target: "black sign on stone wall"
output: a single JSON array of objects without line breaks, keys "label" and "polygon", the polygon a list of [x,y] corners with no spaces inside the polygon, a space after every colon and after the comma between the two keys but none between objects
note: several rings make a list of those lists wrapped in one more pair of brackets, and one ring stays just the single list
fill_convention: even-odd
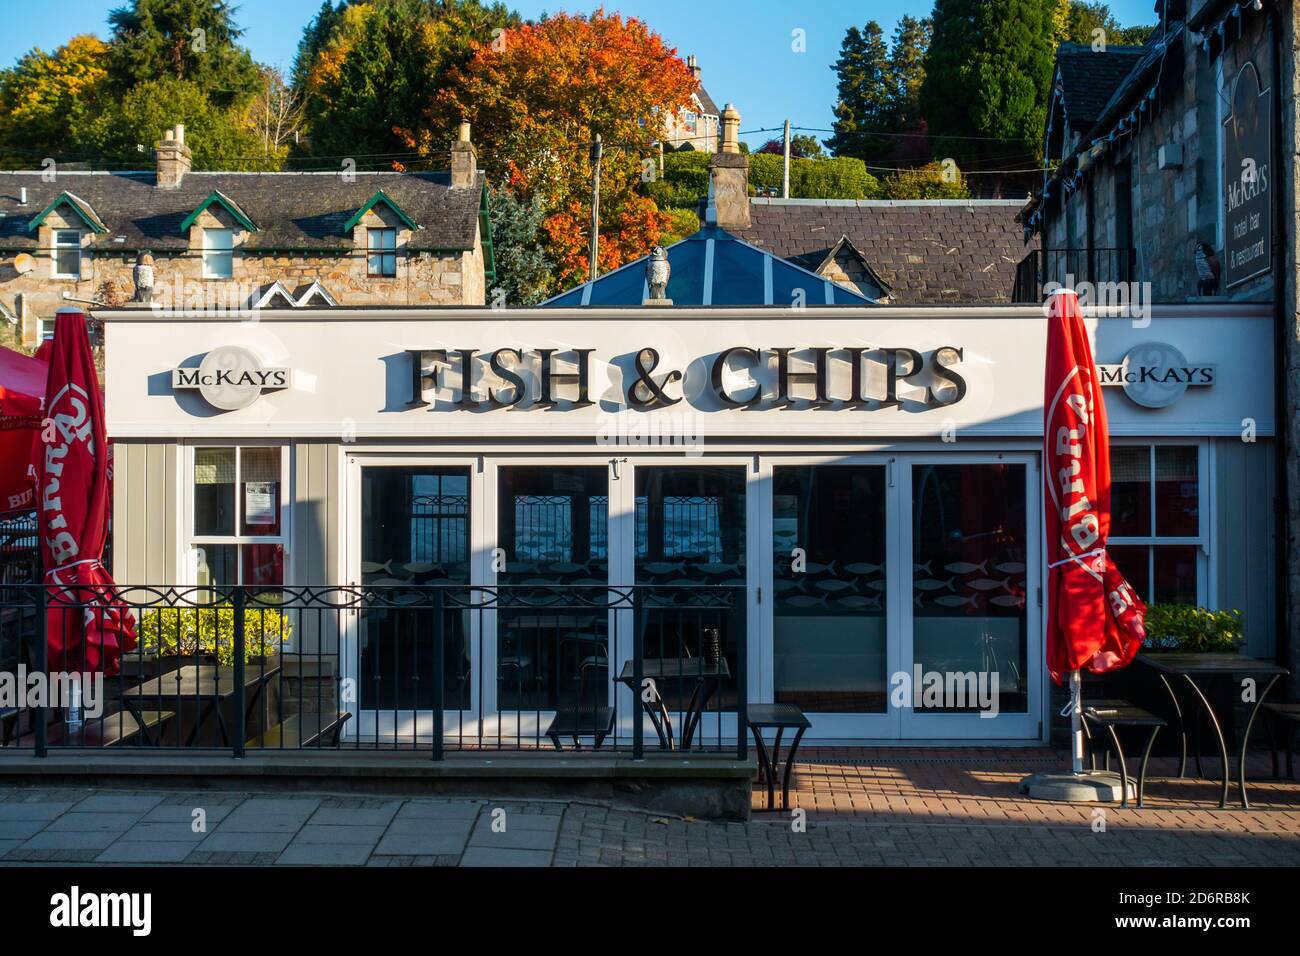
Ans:
[{"label": "black sign on stone wall", "polygon": [[1272,90],[1262,90],[1257,70],[1253,62],[1246,62],[1233,81],[1231,113],[1224,123],[1224,162],[1225,286],[1232,288],[1271,270],[1271,214],[1274,171],[1271,167],[1271,118]]}]

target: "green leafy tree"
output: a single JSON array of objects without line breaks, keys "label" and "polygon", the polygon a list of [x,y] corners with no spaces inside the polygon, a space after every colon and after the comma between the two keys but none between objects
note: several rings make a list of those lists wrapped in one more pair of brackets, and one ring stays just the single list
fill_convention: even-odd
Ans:
[{"label": "green leafy tree", "polygon": [[[808,134],[792,134],[791,139],[791,157],[814,159],[826,158],[826,154],[820,141],[815,136]],[[769,140],[755,152],[762,154],[784,155],[783,139],[775,138]]]},{"label": "green leafy tree", "polygon": [[1106,45],[1140,45],[1145,43],[1155,28],[1151,26],[1122,27],[1107,3],[1082,0],[1060,0],[1060,8],[1057,15],[1057,40],[1091,45],[1101,40]]},{"label": "green leafy tree", "polygon": [[553,267],[542,246],[542,227],[547,213],[538,195],[522,200],[504,185],[491,191],[491,217],[496,280],[488,294],[489,302],[497,298],[497,290],[503,291],[506,304],[526,306],[535,304],[545,298],[550,285]]},{"label": "green leafy tree", "polygon": [[159,78],[168,77],[195,83],[216,106],[227,107],[248,100],[262,84],[258,68],[247,49],[236,43],[242,33],[234,21],[234,8],[225,0],[134,0],[128,5],[110,11],[110,81],[120,94]]},{"label": "green leafy tree", "polygon": [[[854,199],[875,198],[879,192],[879,183],[860,159],[839,156],[828,159],[791,159],[791,198]],[[750,159],[750,184],[757,192],[779,192],[783,175],[783,157],[769,154],[754,154]]]},{"label": "green leafy tree", "polygon": [[890,102],[889,76],[890,72],[888,53],[880,25],[870,20],[862,29],[851,25],[842,42],[839,57],[833,67],[837,77],[837,102],[834,109],[834,133],[825,143],[837,157],[854,157],[870,163],[877,161],[887,153],[892,142],[891,138],[880,134],[891,132],[889,112]]},{"label": "green leafy tree", "polygon": [[[925,60],[925,76],[920,93],[920,107],[935,139],[937,154],[958,159],[959,166],[995,169],[1030,167],[1040,159],[1040,142],[1054,62],[1054,36],[1058,0],[937,0],[933,15],[933,36]],[[1006,176],[991,177],[993,195],[1000,195]]]},{"label": "green leafy tree", "polygon": [[305,89],[310,71],[320,53],[324,48],[337,24],[341,21],[345,4],[342,0],[337,4],[329,0],[324,0],[316,15],[305,27],[299,42],[289,78],[291,86],[300,93]]},{"label": "green leafy tree", "polygon": [[351,3],[327,14],[324,6],[304,35],[294,73],[299,78],[313,155],[371,157],[377,165],[386,165],[397,155],[410,152],[406,136],[396,132],[420,128],[430,101],[445,87],[448,71],[468,64],[478,44],[490,44],[504,30],[519,23],[518,17],[500,3],[485,5],[473,0],[373,0]]},{"label": "green leafy tree", "polygon": [[677,209],[697,210],[700,202],[708,193],[710,155],[692,150],[683,150],[665,154],[663,175],[656,174],[651,181],[643,185],[643,192],[652,199],[660,210]]},{"label": "green leafy tree", "polygon": [[925,76],[924,60],[931,40],[932,24],[928,18],[919,20],[910,16],[902,16],[896,28],[890,46],[888,81],[888,125],[895,131],[913,131],[921,124],[920,92]]},{"label": "green leafy tree", "polygon": [[945,173],[944,168],[935,162],[921,167],[892,174],[880,181],[880,198],[895,200],[959,199],[970,198],[970,189],[964,177],[954,168],[951,174]]},{"label": "green leafy tree", "polygon": [[219,107],[209,99],[205,90],[192,81],[167,76],[137,85],[74,133],[83,148],[111,163],[140,167],[153,144],[160,140],[165,129],[178,122],[185,124],[194,168],[212,170],[275,170],[283,157],[282,152],[268,152],[242,107]]},{"label": "green leafy tree", "polygon": [[20,59],[13,67],[0,71],[0,166],[7,168],[35,168],[45,157],[74,158],[78,151],[73,132],[109,100],[106,90],[108,47],[92,35],[78,35],[50,54],[35,48]]}]

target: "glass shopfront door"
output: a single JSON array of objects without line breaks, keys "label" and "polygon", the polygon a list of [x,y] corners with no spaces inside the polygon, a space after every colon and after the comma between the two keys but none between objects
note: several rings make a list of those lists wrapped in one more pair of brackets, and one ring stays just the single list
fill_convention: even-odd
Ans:
[{"label": "glass shopfront door", "polygon": [[810,739],[854,741],[1032,739],[1039,735],[1041,656],[1038,568],[1037,473],[1033,454],[966,455],[919,453],[813,459],[775,458],[763,470],[770,488],[770,516],[763,522],[770,546],[770,617],[765,617],[757,656],[763,664],[762,699],[798,705],[813,722]]},{"label": "glass shopfront door", "polygon": [[[447,726],[489,736],[532,738],[556,710],[618,702],[621,734],[630,733],[633,701],[617,677],[631,654],[634,613],[604,608],[612,589],[635,585],[644,601],[639,623],[646,658],[696,659],[711,653],[703,639],[716,629],[725,671],[700,730],[705,739],[733,734],[740,650],[746,649],[749,700],[795,704],[814,721],[809,740],[841,741],[1035,739],[1041,734],[1042,659],[1038,474],[1034,453],[933,453],[683,460],[675,457],[584,458],[356,459],[349,473],[351,579],[363,584],[452,583],[499,588],[491,610],[454,617],[442,667]],[[356,676],[361,733],[407,735],[430,715],[432,670],[428,637],[409,616],[361,613],[346,676]],[[692,589],[732,588],[733,603],[694,601]],[[684,705],[671,686],[662,688],[669,710]]]}]

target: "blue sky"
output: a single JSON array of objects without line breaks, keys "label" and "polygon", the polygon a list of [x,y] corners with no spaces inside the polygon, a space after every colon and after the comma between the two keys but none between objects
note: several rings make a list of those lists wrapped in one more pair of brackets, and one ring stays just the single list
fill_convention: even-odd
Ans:
[{"label": "blue sky", "polygon": [[[830,0],[658,0],[605,0],[606,9],[642,17],[683,54],[696,53],[702,68],[705,87],[720,105],[731,100],[742,111],[744,131],[778,126],[788,117],[795,126],[830,127],[836,82],[830,69],[847,26],[875,18],[889,35],[900,15],[926,16],[933,5],[929,0],[872,0],[860,3]],[[7,66],[33,46],[52,49],[76,33],[90,32],[105,37],[107,12],[126,0],[0,0],[4,30],[0,31],[0,63]],[[288,69],[303,27],[315,14],[322,0],[242,0],[236,18],[246,32],[243,39],[258,60]],[[1110,0],[1111,9],[1124,25],[1154,22],[1154,0]],[[513,1],[509,5],[528,18],[563,9],[589,11],[599,5],[595,0],[560,2]],[[806,53],[792,51],[792,32],[804,30]],[[756,133],[745,138],[760,145],[768,136]]]}]

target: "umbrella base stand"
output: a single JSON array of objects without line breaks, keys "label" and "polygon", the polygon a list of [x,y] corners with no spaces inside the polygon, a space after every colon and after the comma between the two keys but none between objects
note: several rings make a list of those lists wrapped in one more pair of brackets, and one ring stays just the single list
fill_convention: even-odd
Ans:
[{"label": "umbrella base stand", "polygon": [[[1034,799],[1072,803],[1119,803],[1122,795],[1121,778],[1118,773],[1106,771],[1088,771],[1083,773],[1061,772],[1033,774],[1022,779],[1018,790]],[[1129,778],[1129,793],[1135,792],[1135,781]]]}]

